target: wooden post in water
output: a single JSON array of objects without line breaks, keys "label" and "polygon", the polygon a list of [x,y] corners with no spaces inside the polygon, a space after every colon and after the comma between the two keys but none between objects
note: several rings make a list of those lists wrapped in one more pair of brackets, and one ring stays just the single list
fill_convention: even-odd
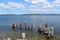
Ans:
[{"label": "wooden post in water", "polygon": [[26,28],[27,30],[25,20],[22,24],[22,27],[25,32]]},{"label": "wooden post in water", "polygon": [[16,23],[12,25],[12,29],[14,30],[18,29],[18,27],[17,23]]},{"label": "wooden post in water", "polygon": [[38,27],[38,33],[41,34],[41,30],[42,26],[41,23]]},{"label": "wooden post in water", "polygon": [[20,29],[22,29],[22,24],[20,22]]},{"label": "wooden post in water", "polygon": [[28,31],[30,31],[30,25],[28,23]]},{"label": "wooden post in water", "polygon": [[29,37],[30,28],[30,25],[28,23],[27,29],[27,33]]},{"label": "wooden post in water", "polygon": [[35,24],[33,24],[31,25],[31,29],[33,33],[34,35],[35,33],[34,28],[35,30]]},{"label": "wooden post in water", "polygon": [[30,27],[30,35],[29,33],[30,37],[32,32],[31,29],[31,24]]},{"label": "wooden post in water", "polygon": [[26,25],[27,29],[27,36],[28,34],[28,24]]},{"label": "wooden post in water", "polygon": [[23,32],[24,26],[24,24],[22,23],[20,25]]},{"label": "wooden post in water", "polygon": [[45,25],[41,25],[41,23],[38,29],[38,31],[40,34],[44,34]]},{"label": "wooden post in water", "polygon": [[15,28],[18,29],[18,25],[19,24],[15,23]]},{"label": "wooden post in water", "polygon": [[27,29],[27,25],[28,24],[24,23],[24,31],[28,30]]},{"label": "wooden post in water", "polygon": [[52,27],[50,27],[50,33],[51,35],[49,36],[53,37],[54,35],[54,28]]},{"label": "wooden post in water", "polygon": [[15,24],[13,24],[12,27],[13,30],[15,30]]},{"label": "wooden post in water", "polygon": [[24,29],[27,30],[27,26],[25,22],[24,25]]}]

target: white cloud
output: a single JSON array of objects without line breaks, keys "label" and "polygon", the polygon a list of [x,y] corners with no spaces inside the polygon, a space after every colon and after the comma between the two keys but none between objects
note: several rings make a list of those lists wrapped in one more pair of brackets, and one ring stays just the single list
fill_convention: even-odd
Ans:
[{"label": "white cloud", "polygon": [[53,2],[54,6],[60,6],[60,0],[56,0],[55,2],[54,0],[54,4]]},{"label": "white cloud", "polygon": [[[60,0],[57,0],[52,3],[51,3],[46,0],[28,0],[25,2],[31,2],[33,5],[29,7],[30,9],[30,11],[35,12],[42,12],[49,13],[47,12],[52,13],[56,13],[60,11],[54,7],[59,6],[60,6]],[[39,5],[41,6],[38,6]]]},{"label": "white cloud", "polygon": [[39,12],[46,13],[55,13],[59,12],[55,9],[51,7],[46,7],[42,6],[44,7],[40,6],[37,6],[33,5],[35,6],[31,5],[29,8],[30,11],[34,13],[41,13]]},{"label": "white cloud", "polygon": [[9,4],[0,3],[0,8],[8,9],[12,10],[17,9],[21,9],[22,8],[23,10],[24,6],[22,3],[21,3],[9,2],[7,3]]},{"label": "white cloud", "polygon": [[[22,9],[26,9],[26,11],[29,10],[29,12],[34,13],[41,13],[39,12],[48,13],[56,13],[60,11],[54,7],[59,6],[60,8],[60,0],[57,0],[52,3],[51,3],[46,0],[25,0],[26,2],[31,3],[33,4],[28,6],[27,5],[29,4],[25,4],[13,2],[8,2],[8,4],[0,3],[0,8],[9,9],[9,10]],[[29,8],[26,8],[27,7]]]},{"label": "white cloud", "polygon": [[34,4],[42,2],[46,2],[46,0],[25,0],[26,2],[30,2]]},{"label": "white cloud", "polygon": [[39,12],[40,11],[40,7],[39,7],[35,5],[30,5],[29,8],[30,11],[35,12]]},{"label": "white cloud", "polygon": [[55,3],[60,3],[60,0],[56,0]]}]

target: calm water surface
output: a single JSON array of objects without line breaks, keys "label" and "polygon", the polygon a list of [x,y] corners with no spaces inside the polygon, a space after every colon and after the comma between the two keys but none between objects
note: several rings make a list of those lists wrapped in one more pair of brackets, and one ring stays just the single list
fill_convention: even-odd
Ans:
[{"label": "calm water surface", "polygon": [[[21,16],[0,16],[0,33],[3,32],[13,31],[11,29],[12,24],[16,22],[16,23],[21,24],[19,23],[26,22],[28,24],[32,24],[33,23],[39,25],[39,24],[43,24],[48,23],[50,27],[51,26],[54,27],[55,31],[55,34],[60,34],[60,16],[47,16],[43,15],[45,16],[41,15],[33,15],[27,16],[29,15],[25,16],[27,15],[23,16],[19,15]],[[37,27],[37,26],[36,25],[36,27]]]}]

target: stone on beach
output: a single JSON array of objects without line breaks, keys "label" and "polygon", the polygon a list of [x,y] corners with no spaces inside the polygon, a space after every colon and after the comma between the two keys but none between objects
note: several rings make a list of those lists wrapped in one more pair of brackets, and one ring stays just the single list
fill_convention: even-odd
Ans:
[{"label": "stone on beach", "polygon": [[24,40],[25,36],[25,33],[22,33],[22,37]]},{"label": "stone on beach", "polygon": [[9,40],[11,40],[11,38],[6,39]]}]

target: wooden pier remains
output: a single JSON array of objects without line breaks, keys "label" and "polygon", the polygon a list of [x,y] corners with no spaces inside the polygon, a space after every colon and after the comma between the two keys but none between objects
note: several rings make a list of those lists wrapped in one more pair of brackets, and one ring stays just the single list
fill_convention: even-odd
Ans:
[{"label": "wooden pier remains", "polygon": [[[46,39],[47,40],[47,39],[51,39],[52,40],[54,35],[54,28],[53,27],[49,27],[46,23],[45,25],[39,25],[37,32],[38,31],[38,34],[37,35],[32,35],[32,32],[33,32],[33,34],[35,33],[35,30],[34,30],[36,26],[35,24],[26,24],[26,23],[21,23],[19,24],[19,28],[20,30],[24,30],[23,32],[25,33],[23,33],[21,34],[23,38],[19,38],[15,40],[43,40]],[[17,29],[18,28],[18,25],[17,24],[13,24],[13,26],[12,27],[13,29]],[[9,37],[8,40],[12,40]],[[26,32],[24,32],[25,30]],[[27,37],[25,37],[26,35]],[[28,32],[26,33],[26,32]],[[43,38],[43,39],[42,39]]]}]

